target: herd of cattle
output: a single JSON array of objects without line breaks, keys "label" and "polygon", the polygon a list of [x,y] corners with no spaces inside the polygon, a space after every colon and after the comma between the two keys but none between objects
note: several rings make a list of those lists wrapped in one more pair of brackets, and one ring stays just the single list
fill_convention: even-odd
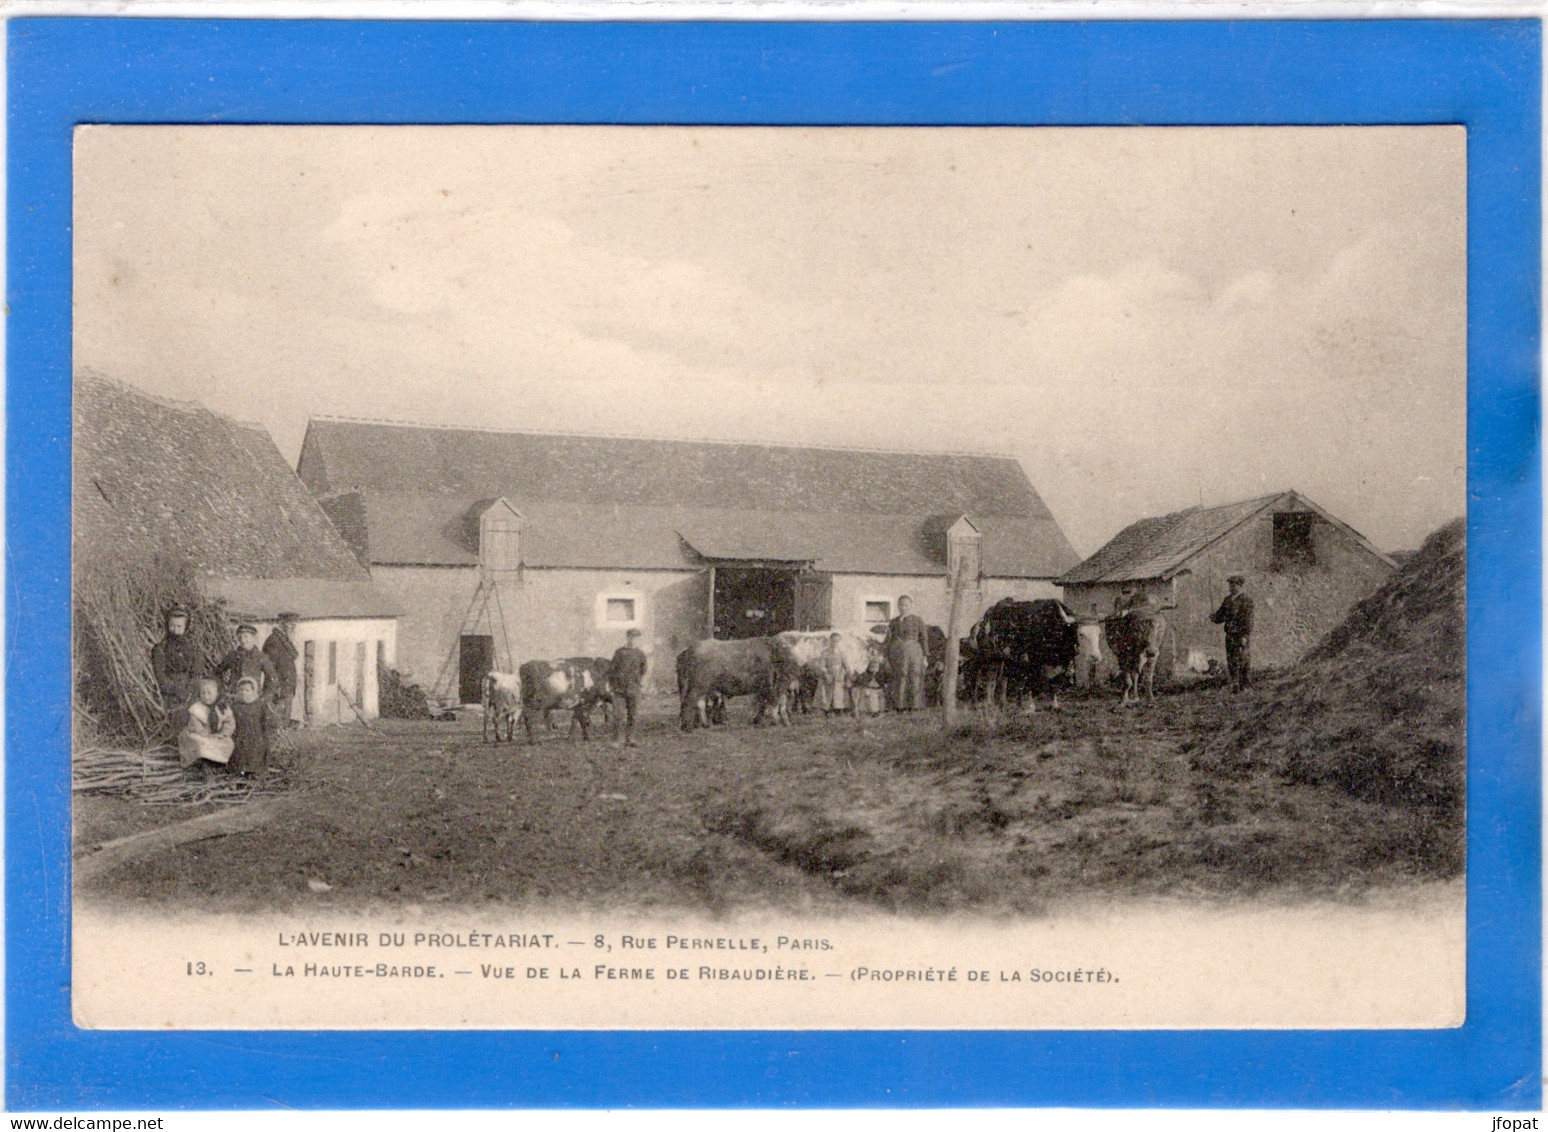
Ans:
[{"label": "herd of cattle", "polygon": [[[754,697],[754,724],[769,716],[777,723],[789,723],[791,711],[806,707],[822,678],[824,652],[832,636],[831,631],[789,632],[743,640],[702,640],[686,648],[675,658],[681,727],[686,730],[725,722],[725,705],[731,698]],[[1080,650],[1077,621],[1059,600],[1022,601],[1006,598],[990,608],[960,643],[959,688],[964,700],[1018,702],[1053,689],[1073,676]],[[532,743],[537,725],[547,729],[554,710],[570,712],[570,737],[589,738],[593,712],[600,712],[606,726],[612,710],[607,658],[579,657],[525,662],[516,673],[490,672],[483,680],[484,738],[513,739],[518,720]],[[1123,702],[1137,700],[1143,690],[1152,697],[1155,668],[1166,630],[1165,612],[1144,608],[1113,616],[1102,622],[1105,637],[1123,679]],[[885,685],[889,678],[884,644],[873,634],[841,633],[839,646],[852,681]],[[930,627],[929,696],[937,700],[945,658],[945,633]]]}]

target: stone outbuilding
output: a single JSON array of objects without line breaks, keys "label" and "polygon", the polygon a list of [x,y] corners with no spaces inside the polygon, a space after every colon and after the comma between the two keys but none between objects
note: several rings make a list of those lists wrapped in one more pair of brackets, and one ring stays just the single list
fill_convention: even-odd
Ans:
[{"label": "stone outbuilding", "polygon": [[1097,552],[1059,578],[1066,604],[1078,617],[1107,616],[1124,588],[1131,585],[1158,604],[1176,607],[1169,615],[1173,664],[1203,672],[1211,659],[1224,663],[1224,635],[1209,619],[1227,592],[1226,578],[1242,573],[1256,609],[1252,648],[1254,667],[1273,668],[1292,664],[1343,619],[1355,602],[1375,591],[1396,570],[1396,563],[1356,530],[1293,490],[1239,502],[1180,511],[1131,523]]}]

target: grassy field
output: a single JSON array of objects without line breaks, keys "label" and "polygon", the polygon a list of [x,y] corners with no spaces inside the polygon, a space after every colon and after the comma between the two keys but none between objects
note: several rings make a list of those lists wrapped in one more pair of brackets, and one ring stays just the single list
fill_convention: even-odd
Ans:
[{"label": "grassy field", "polygon": [[[1112,698],[1077,699],[993,726],[974,717],[948,736],[937,713],[883,717],[860,729],[850,720],[801,717],[789,728],[750,728],[746,704],[733,704],[731,727],[685,734],[677,730],[674,698],[652,702],[636,750],[618,750],[603,742],[569,743],[560,732],[536,746],[482,743],[476,718],[454,723],[388,722],[297,733],[296,749],[281,759],[289,789],[281,814],[257,831],[166,848],[97,878],[78,895],[104,901],[231,910],[277,910],[417,904],[562,903],[601,908],[684,908],[716,913],[756,907],[812,912],[867,908],[917,912],[1027,913],[1068,898],[1148,894],[1358,897],[1373,887],[1460,874],[1461,830],[1423,806],[1361,799],[1334,785],[1296,781],[1268,762],[1226,767],[1199,755],[1207,741],[1270,707],[1271,690],[1233,697],[1217,687],[1164,695],[1152,706],[1118,711]],[[112,837],[206,813],[209,807],[146,807],[119,797],[75,795],[78,853]]]}]

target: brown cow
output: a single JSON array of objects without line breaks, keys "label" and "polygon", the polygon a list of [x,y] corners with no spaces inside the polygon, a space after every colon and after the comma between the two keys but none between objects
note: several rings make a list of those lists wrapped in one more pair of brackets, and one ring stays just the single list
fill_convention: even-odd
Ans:
[{"label": "brown cow", "polygon": [[578,657],[552,661],[536,660],[526,662],[520,666],[521,717],[529,742],[534,744],[533,718],[538,715],[545,724],[554,709],[571,711],[569,735],[573,740],[577,726],[583,739],[589,739],[590,712],[595,707],[611,703],[606,674],[609,662],[603,658]]},{"label": "brown cow", "polygon": [[757,724],[771,707],[776,723],[789,724],[788,706],[783,692],[798,668],[787,647],[775,638],[752,638],[740,640],[704,640],[696,643],[679,656],[680,724],[684,730],[709,725],[708,702],[717,695],[728,698],[746,695],[755,695],[757,708],[753,722]]}]

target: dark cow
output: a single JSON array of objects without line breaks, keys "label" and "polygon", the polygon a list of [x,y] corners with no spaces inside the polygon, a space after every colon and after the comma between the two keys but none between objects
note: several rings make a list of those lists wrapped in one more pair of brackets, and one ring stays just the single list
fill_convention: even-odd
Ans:
[{"label": "dark cow", "polygon": [[693,645],[679,657],[680,723],[684,730],[709,725],[709,706],[715,696],[730,698],[746,695],[756,696],[757,709],[753,722],[760,723],[765,712],[772,709],[776,722],[789,724],[788,709],[782,694],[799,669],[786,646],[772,638],[752,638],[741,640],[704,640]]},{"label": "dark cow", "polygon": [[962,645],[962,682],[967,698],[1006,702],[1049,689],[1052,677],[1068,671],[1078,651],[1077,622],[1060,601],[1049,599],[1022,601],[1006,597],[989,608],[975,625]]},{"label": "dark cow", "polygon": [[1153,702],[1155,671],[1167,627],[1166,618],[1155,608],[1140,608],[1127,611],[1105,619],[1103,625],[1109,646],[1113,653],[1124,682],[1122,703],[1139,702],[1142,685],[1148,698]]},{"label": "dark cow", "polygon": [[551,711],[558,709],[571,712],[569,735],[573,739],[578,725],[582,738],[589,739],[590,713],[595,707],[611,705],[607,676],[609,661],[604,658],[577,657],[551,661],[535,660],[522,664],[519,671],[521,691],[521,717],[530,743],[536,742],[532,724],[535,716],[547,725]]}]

